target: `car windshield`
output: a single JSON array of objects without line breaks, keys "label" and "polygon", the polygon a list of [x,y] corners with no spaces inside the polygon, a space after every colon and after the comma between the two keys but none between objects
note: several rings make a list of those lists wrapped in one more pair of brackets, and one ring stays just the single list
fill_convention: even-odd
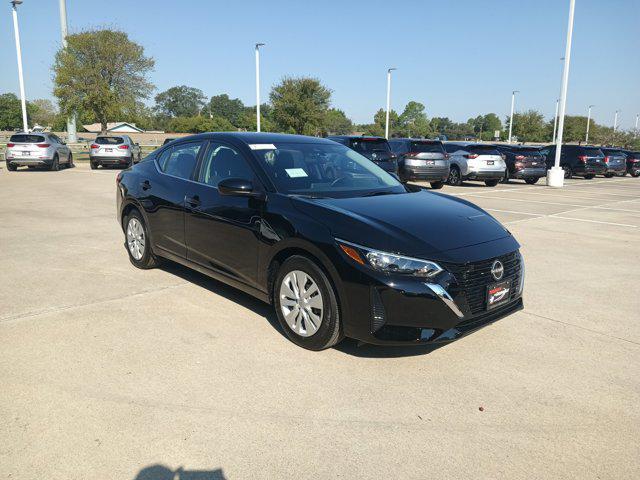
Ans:
[{"label": "car windshield", "polygon": [[9,142],[16,143],[43,143],[45,140],[45,137],[38,135],[20,134],[16,134],[11,136]]},{"label": "car windshield", "polygon": [[486,145],[488,146],[480,145],[472,145],[467,148],[468,151],[479,155],[500,155],[500,152],[495,148],[497,147]]},{"label": "car windshield", "polygon": [[384,152],[391,153],[389,145],[387,141],[383,139],[359,139],[352,141],[352,148],[358,152],[363,153]]},{"label": "car windshield", "polygon": [[341,197],[358,196],[374,193],[402,193],[407,192],[399,181],[363,156],[351,149],[339,144],[317,143],[299,143],[277,142],[273,144],[256,144],[249,145],[280,193],[316,196],[332,196]]},{"label": "car windshield", "polygon": [[115,145],[124,143],[124,141],[122,137],[97,137],[95,143],[101,145]]},{"label": "car windshield", "polygon": [[583,155],[591,157],[604,157],[604,155],[602,151],[598,148],[582,148],[581,151],[580,155]]}]

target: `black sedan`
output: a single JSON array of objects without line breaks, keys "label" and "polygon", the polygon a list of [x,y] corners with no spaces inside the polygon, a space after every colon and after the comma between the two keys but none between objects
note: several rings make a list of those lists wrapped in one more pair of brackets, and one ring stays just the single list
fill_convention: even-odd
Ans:
[{"label": "black sedan", "polygon": [[169,259],[209,275],[273,305],[286,335],[297,345],[318,351],[336,344],[345,336],[376,344],[415,344],[450,341],[523,308],[524,267],[518,244],[509,231],[483,210],[465,200],[406,186],[358,153],[329,140],[302,136],[256,133],[209,133],[182,138],[159,149],[117,177],[118,220],[125,234],[125,247],[134,266],[145,269],[157,266],[162,259]]}]

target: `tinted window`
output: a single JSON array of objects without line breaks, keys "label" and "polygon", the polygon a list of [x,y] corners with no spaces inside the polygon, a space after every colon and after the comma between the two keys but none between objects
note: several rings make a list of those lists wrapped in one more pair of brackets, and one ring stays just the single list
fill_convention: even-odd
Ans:
[{"label": "tinted window", "polygon": [[480,155],[500,155],[500,153],[494,146],[490,146],[472,145],[467,148],[467,151]]},{"label": "tinted window", "polygon": [[158,161],[159,168],[166,174],[186,179],[190,178],[195,167],[198,153],[202,145],[201,141],[192,143],[182,144],[169,149],[162,154]]},{"label": "tinted window", "polygon": [[455,144],[444,144],[444,148],[446,152],[451,153],[453,153],[459,150],[462,150],[463,148],[462,146]]},{"label": "tinted window", "polygon": [[401,141],[394,141],[392,140],[388,142],[393,153],[400,154],[406,153],[408,151],[406,147],[405,146],[405,142]]},{"label": "tinted window", "polygon": [[352,196],[358,192],[365,192],[373,190],[391,190],[401,192],[405,191],[398,181],[365,157],[350,148],[337,144],[276,142],[275,144],[251,145],[253,152],[280,192],[285,193],[319,195]]},{"label": "tinted window", "polygon": [[530,154],[533,154],[540,153],[540,149],[532,147],[533,148],[521,148],[517,150],[516,149],[516,153]]},{"label": "tinted window", "polygon": [[103,145],[115,145],[124,143],[124,139],[121,137],[97,137],[95,141],[96,144]]},{"label": "tinted window", "polygon": [[603,152],[598,148],[581,147],[578,154],[581,155],[585,155],[591,157],[600,157],[604,156]]},{"label": "tinted window", "polygon": [[411,152],[424,153],[444,153],[444,149],[441,142],[417,142],[413,141],[415,142],[411,142],[410,149]]},{"label": "tinted window", "polygon": [[20,143],[43,143],[45,140],[44,136],[36,135],[21,134],[11,135],[9,142]]},{"label": "tinted window", "polygon": [[391,150],[389,145],[387,141],[383,139],[355,139],[351,141],[351,147],[355,150],[361,153],[386,152],[390,152]]},{"label": "tinted window", "polygon": [[234,149],[228,146],[217,143],[211,143],[203,161],[199,176],[199,181],[208,185],[217,186],[220,181],[229,178],[239,178],[249,180],[253,180],[253,172],[244,158]]}]

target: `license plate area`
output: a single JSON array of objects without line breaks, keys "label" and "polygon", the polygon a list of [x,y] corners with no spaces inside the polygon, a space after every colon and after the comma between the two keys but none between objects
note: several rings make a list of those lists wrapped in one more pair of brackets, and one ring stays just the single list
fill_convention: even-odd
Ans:
[{"label": "license plate area", "polygon": [[508,279],[507,281],[498,282],[487,285],[486,296],[486,300],[487,310],[490,310],[506,303],[507,303],[510,297],[511,287],[511,283]]},{"label": "license plate area", "polygon": [[488,165],[494,165],[494,161],[492,160],[487,160],[486,163]]},{"label": "license plate area", "polygon": [[109,153],[113,151],[113,149],[111,148],[104,148],[104,152],[109,152]]},{"label": "license plate area", "polygon": [[435,160],[426,160],[425,163],[426,166],[435,166]]}]

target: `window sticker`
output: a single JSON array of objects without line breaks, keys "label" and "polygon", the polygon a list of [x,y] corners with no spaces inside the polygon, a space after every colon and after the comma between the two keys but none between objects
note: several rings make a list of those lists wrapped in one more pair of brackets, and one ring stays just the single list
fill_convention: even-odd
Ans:
[{"label": "window sticker", "polygon": [[253,150],[275,150],[276,146],[273,144],[249,144],[250,149]]},{"label": "window sticker", "polygon": [[308,177],[308,176],[304,169],[300,168],[292,168],[290,169],[285,169],[286,172],[290,178],[295,178]]}]

